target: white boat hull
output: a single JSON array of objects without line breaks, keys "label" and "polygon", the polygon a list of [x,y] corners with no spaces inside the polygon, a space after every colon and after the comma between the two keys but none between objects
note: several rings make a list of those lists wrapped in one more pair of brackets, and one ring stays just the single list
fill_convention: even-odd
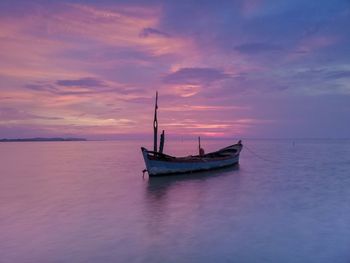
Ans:
[{"label": "white boat hull", "polygon": [[180,158],[170,157],[175,159],[171,160],[161,160],[157,158],[152,157],[147,149],[142,148],[142,152],[148,173],[151,176],[156,176],[169,174],[188,173],[215,169],[222,168],[238,164],[239,160],[239,155],[241,148],[237,149],[237,153],[220,158],[201,157],[197,156]]}]

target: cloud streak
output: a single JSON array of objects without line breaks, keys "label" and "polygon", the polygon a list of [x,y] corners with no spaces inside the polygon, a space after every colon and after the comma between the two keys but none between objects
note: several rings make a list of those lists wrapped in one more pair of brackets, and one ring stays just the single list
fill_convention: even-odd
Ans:
[{"label": "cloud streak", "polygon": [[174,72],[170,73],[163,78],[164,83],[171,84],[194,84],[192,85],[210,83],[216,81],[225,79],[230,77],[230,75],[226,73],[219,69],[213,68],[182,68]]},{"label": "cloud streak", "polygon": [[57,80],[56,83],[57,85],[61,86],[65,86],[72,87],[70,86],[89,87],[93,88],[100,87],[106,87],[107,85],[101,80],[91,77],[84,77],[86,78],[82,78],[73,80]]},{"label": "cloud streak", "polygon": [[236,46],[235,49],[239,52],[245,54],[257,54],[269,52],[278,52],[283,51],[283,48],[280,46],[268,43],[261,43],[255,42],[257,43],[247,43]]},{"label": "cloud streak", "polygon": [[140,37],[146,38],[152,36],[169,37],[171,36],[168,33],[161,31],[157,29],[148,27],[149,28],[145,28],[139,33]]}]

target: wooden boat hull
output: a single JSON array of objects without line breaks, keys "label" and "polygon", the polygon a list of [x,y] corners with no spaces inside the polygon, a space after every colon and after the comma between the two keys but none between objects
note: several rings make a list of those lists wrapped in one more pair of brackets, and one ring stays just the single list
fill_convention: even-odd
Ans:
[{"label": "wooden boat hull", "polygon": [[210,170],[222,168],[238,164],[239,160],[239,155],[243,145],[239,143],[222,149],[216,152],[206,154],[202,156],[174,157],[149,151],[143,147],[141,148],[144,159],[149,176],[157,176],[173,174],[189,173],[193,172]]}]

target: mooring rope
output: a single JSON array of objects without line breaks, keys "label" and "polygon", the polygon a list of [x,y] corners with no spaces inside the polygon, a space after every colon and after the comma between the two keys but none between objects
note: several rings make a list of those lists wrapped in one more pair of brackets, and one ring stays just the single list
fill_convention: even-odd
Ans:
[{"label": "mooring rope", "polygon": [[260,159],[265,161],[274,163],[278,163],[277,161],[269,159],[267,159],[264,157],[263,157],[256,153],[245,144],[244,143],[244,148],[245,148],[256,157]]}]

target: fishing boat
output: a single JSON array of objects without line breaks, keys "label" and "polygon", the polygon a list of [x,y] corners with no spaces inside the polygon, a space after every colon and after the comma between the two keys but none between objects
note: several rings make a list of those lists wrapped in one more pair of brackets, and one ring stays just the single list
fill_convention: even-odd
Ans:
[{"label": "fishing boat", "polygon": [[236,144],[231,145],[214,152],[207,153],[201,148],[200,137],[198,139],[198,155],[192,155],[184,157],[175,157],[163,153],[165,136],[164,130],[161,132],[159,149],[157,148],[158,128],[157,112],[158,108],[157,102],[158,100],[158,93],[156,93],[156,97],[154,117],[153,127],[154,129],[154,144],[153,151],[148,150],[142,146],[141,149],[146,167],[144,171],[148,172],[149,176],[160,176],[174,174],[179,174],[210,170],[222,168],[238,164],[240,153],[243,147],[240,139]]}]

